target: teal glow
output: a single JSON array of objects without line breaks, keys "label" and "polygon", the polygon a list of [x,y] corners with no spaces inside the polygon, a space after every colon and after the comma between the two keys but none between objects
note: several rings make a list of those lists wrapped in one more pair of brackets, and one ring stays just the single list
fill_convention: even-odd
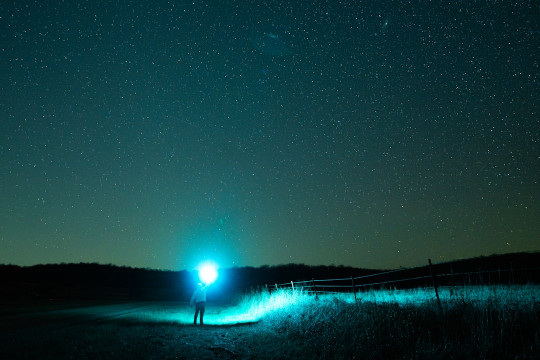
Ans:
[{"label": "teal glow", "polygon": [[[297,306],[301,304],[305,305],[314,300],[314,297],[302,292],[294,292],[287,290],[280,290],[271,294],[267,292],[253,293],[245,295],[239,303],[232,305],[224,305],[207,303],[205,318],[205,325],[229,325],[258,322],[264,318],[283,311],[288,311],[290,307]],[[138,313],[138,318],[149,316],[144,320],[164,320],[189,325],[193,323],[193,310],[188,306],[177,306],[167,307],[160,306],[161,313],[151,312],[146,313],[142,312]]]},{"label": "teal glow", "polygon": [[[215,326],[241,324],[258,322],[265,318],[284,311],[289,311],[291,307],[302,305],[306,305],[314,299],[314,297],[301,292],[294,292],[287,290],[282,290],[271,293],[265,292],[247,294],[236,304],[225,305],[211,302],[207,302],[206,311],[204,319],[206,325]],[[147,322],[167,322],[185,325],[191,325],[193,322],[194,309],[189,306],[189,303],[167,302],[152,302],[147,304],[137,311],[124,316],[125,319]]]},{"label": "teal glow", "polygon": [[207,285],[209,285],[215,282],[218,276],[217,267],[214,263],[210,262],[206,262],[202,264],[198,267],[198,269],[199,277],[200,281]]},{"label": "teal glow", "polygon": [[[270,293],[265,291],[256,293],[247,294],[236,304],[219,304],[208,301],[205,316],[205,324],[212,326],[232,325],[258,322],[262,320],[274,320],[278,321],[285,316],[296,316],[306,309],[313,311],[319,311],[325,303],[337,306],[340,302],[355,303],[353,293],[343,294],[319,294],[318,298],[303,291],[284,289]],[[193,310],[187,302],[142,302],[126,304],[102,306],[96,306],[50,312],[50,316],[69,315],[78,316],[85,315],[100,316],[118,312],[124,314],[114,317],[133,321],[154,323],[161,322],[188,325],[193,323]],[[443,306],[451,306],[455,304],[472,303],[480,305],[484,303],[503,306],[532,306],[540,300],[540,285],[527,285],[525,286],[474,286],[468,287],[440,288],[439,292]],[[357,302],[384,304],[393,303],[402,306],[421,306],[427,303],[431,303],[436,299],[432,287],[406,290],[371,290],[357,294]]]}]

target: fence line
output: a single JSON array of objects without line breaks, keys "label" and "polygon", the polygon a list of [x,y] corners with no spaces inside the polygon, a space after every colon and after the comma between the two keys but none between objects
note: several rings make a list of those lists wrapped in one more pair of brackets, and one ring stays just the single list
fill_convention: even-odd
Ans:
[{"label": "fence line", "polygon": [[[361,276],[356,277],[328,279],[315,279],[289,282],[267,286],[267,289],[300,289],[309,293],[316,294],[342,294],[345,292],[353,292],[356,300],[356,292],[366,288],[381,287],[388,285],[394,285],[409,282],[416,282],[425,281],[424,287],[433,287],[437,295],[438,283],[440,279],[445,280],[447,283],[463,277],[468,277],[470,285],[473,282],[470,276],[478,276],[481,281],[488,275],[488,281],[491,282],[490,274],[498,274],[498,282],[502,283],[501,276],[504,273],[510,273],[510,283],[514,282],[514,273],[519,272],[534,273],[540,270],[540,267],[524,269],[514,269],[510,263],[510,269],[484,270],[454,273],[455,272],[437,274],[431,266],[431,262],[429,259],[429,265],[423,267],[399,269]],[[384,277],[390,274],[394,275],[401,272],[405,273],[412,271],[419,272],[424,270],[427,274],[411,277],[398,279],[384,280],[369,282],[361,282],[369,278]],[[339,282],[349,282],[349,284],[339,284]],[[419,287],[418,283],[413,287]],[[340,289],[339,291],[334,289]]]},{"label": "fence line", "polygon": [[409,281],[424,279],[430,279],[432,275],[424,275],[426,276],[422,276],[411,278],[395,280],[392,280],[367,284],[359,284],[355,286],[357,287],[366,287],[380,285],[390,284],[402,282]]},{"label": "fence line", "polygon": [[356,280],[368,278],[370,277],[381,276],[393,273],[411,270],[416,269],[416,270],[420,268],[402,268],[400,269],[392,270],[380,273],[371,274],[357,277],[353,278]]}]

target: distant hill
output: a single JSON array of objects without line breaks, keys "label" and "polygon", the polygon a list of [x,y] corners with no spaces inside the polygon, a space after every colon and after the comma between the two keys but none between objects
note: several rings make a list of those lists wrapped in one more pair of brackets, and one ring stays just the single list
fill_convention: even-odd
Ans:
[{"label": "distant hill", "polygon": [[505,269],[517,271],[522,271],[535,268],[540,268],[540,252],[523,252],[521,253],[516,253],[497,255],[485,256],[436,264],[435,267],[441,271],[452,272],[466,272],[486,270],[503,270]]},{"label": "distant hill", "polygon": [[[196,273],[187,271],[164,271],[106,265],[81,263],[82,264],[58,264],[23,267],[11,265],[0,265],[0,301],[37,301],[63,299],[166,300],[177,300],[184,301],[189,298],[197,281]],[[302,280],[358,277],[383,273],[383,270],[361,269],[343,266],[310,266],[299,264],[255,267],[237,267],[221,269],[218,281],[209,290],[209,297],[230,297],[239,292],[248,291],[264,286]],[[503,282],[521,283],[526,282],[540,283],[540,252],[497,255],[434,264],[433,269],[436,274],[456,274],[450,278],[459,285],[472,280],[492,283]],[[425,266],[380,275],[381,281],[425,275],[429,268]],[[479,271],[490,276],[476,276]],[[449,277],[441,277],[440,281],[447,282]]]}]

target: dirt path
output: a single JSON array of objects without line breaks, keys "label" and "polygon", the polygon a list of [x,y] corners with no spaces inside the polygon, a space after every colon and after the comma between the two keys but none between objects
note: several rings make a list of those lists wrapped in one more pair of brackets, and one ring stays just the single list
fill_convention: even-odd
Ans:
[{"label": "dirt path", "polygon": [[116,321],[99,324],[90,324],[71,329],[58,329],[49,326],[45,327],[38,326],[23,333],[19,332],[14,336],[5,337],[5,341],[0,340],[0,358],[7,359],[142,359],[244,359],[256,358],[254,349],[258,324],[253,324],[238,326],[196,326],[135,323]]},{"label": "dirt path", "polygon": [[175,321],[149,321],[128,315],[144,310],[147,306],[139,304],[116,305],[15,314],[0,319],[0,358],[7,359],[182,359],[247,359],[256,358],[260,324],[226,325],[222,326],[210,325],[183,325]]}]

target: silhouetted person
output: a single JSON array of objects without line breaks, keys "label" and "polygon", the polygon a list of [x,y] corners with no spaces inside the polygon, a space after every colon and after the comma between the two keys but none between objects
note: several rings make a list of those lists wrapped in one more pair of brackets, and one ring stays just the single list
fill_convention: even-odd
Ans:
[{"label": "silhouetted person", "polygon": [[200,324],[203,325],[203,321],[205,310],[206,299],[206,295],[207,289],[209,285],[204,285],[201,283],[199,283],[197,288],[193,294],[190,302],[190,306],[195,305],[194,326],[197,321],[197,317],[200,312]]}]

